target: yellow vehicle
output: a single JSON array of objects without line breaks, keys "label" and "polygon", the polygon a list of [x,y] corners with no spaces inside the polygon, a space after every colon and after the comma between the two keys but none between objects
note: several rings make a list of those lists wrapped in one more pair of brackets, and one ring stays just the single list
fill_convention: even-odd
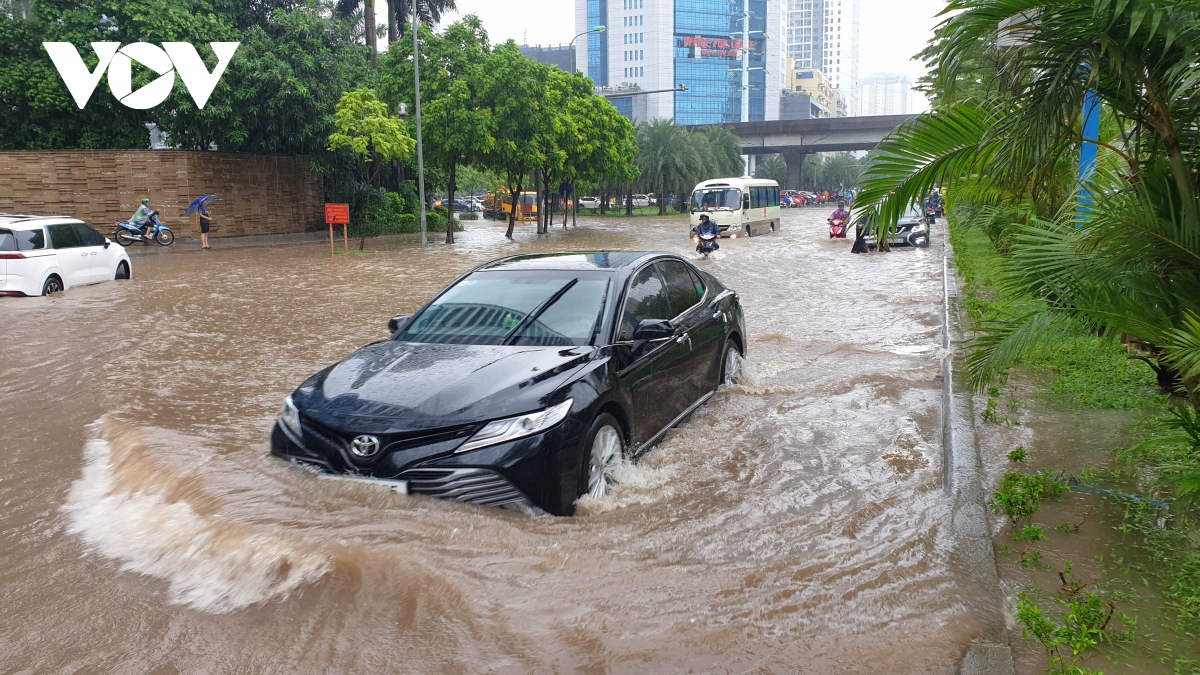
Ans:
[{"label": "yellow vehicle", "polygon": [[[483,205],[485,218],[498,219],[507,219],[512,210],[512,201],[510,193],[505,190],[498,193],[489,192],[485,196]],[[521,221],[536,221],[538,217],[537,193],[533,191],[523,191],[520,195],[516,220]]]}]

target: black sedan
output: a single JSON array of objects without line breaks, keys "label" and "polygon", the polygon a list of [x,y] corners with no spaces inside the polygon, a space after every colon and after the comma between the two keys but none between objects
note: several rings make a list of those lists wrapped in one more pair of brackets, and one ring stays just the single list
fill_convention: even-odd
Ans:
[{"label": "black sedan", "polygon": [[738,381],[745,349],[743,313],[736,294],[682,257],[667,253],[593,252],[511,257],[485,264],[462,276],[411,317],[395,317],[389,324],[392,338],[369,345],[307,379],[285,402],[271,437],[273,455],[346,478],[379,482],[399,491],[488,505],[522,503],[569,516],[581,494],[603,497],[612,481],[612,470],[622,459],[633,460],[713,395],[719,384]]}]

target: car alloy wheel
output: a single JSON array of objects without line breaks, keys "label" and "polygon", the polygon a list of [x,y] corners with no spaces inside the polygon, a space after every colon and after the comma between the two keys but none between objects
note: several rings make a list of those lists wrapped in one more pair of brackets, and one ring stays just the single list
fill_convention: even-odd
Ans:
[{"label": "car alloy wheel", "polygon": [[124,262],[118,264],[114,277],[117,280],[126,280],[130,278],[129,266]]},{"label": "car alloy wheel", "polygon": [[610,485],[615,482],[612,476],[613,469],[620,463],[623,452],[623,445],[620,430],[610,423],[605,423],[597,430],[592,439],[588,462],[587,494],[595,498],[602,498],[606,496]]},{"label": "car alloy wheel", "polygon": [[52,276],[44,283],[43,295],[46,296],[62,292],[64,290],[62,281],[56,276]]},{"label": "car alloy wheel", "polygon": [[727,340],[726,343],[722,365],[722,384],[737,384],[741,382],[743,372],[742,359],[737,347],[733,340]]}]

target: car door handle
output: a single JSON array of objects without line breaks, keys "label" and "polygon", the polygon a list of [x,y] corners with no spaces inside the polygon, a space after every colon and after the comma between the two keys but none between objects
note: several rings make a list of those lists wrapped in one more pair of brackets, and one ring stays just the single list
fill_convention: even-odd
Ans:
[{"label": "car door handle", "polygon": [[686,331],[677,337],[676,340],[677,343],[681,343],[689,339],[689,335]]}]

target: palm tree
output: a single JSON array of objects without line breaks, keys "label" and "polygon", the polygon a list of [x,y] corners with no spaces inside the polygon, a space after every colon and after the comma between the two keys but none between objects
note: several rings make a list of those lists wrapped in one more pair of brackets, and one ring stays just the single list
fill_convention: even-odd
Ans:
[{"label": "palm tree", "polygon": [[[968,366],[972,381],[980,388],[1032,349],[1082,324],[1099,334],[1135,338],[1163,384],[1183,391],[1200,411],[1200,181],[1200,70],[1193,65],[1200,50],[1200,13],[1194,0],[951,0],[939,34],[945,37],[937,62],[940,81],[953,82],[968,58],[977,60],[981,44],[997,56],[1004,95],[984,101],[960,100],[904,124],[875,151],[862,181],[864,188],[856,207],[886,226],[936,184],[947,185],[953,206],[973,200],[981,217],[1008,219],[1016,275],[1012,287],[1035,298],[982,336]],[[1100,95],[1109,136],[1100,139],[1100,167],[1083,186],[1091,197],[1081,198],[1073,177],[1081,143],[1080,112],[1088,89]]]},{"label": "palm tree", "polygon": [[765,160],[758,163],[754,175],[755,178],[774,180],[782,185],[786,183],[787,173],[787,165],[779,154],[769,155]]},{"label": "palm tree", "polygon": [[703,163],[702,155],[692,134],[669,119],[656,119],[646,123],[639,124],[635,131],[638,149],[634,162],[641,173],[641,182],[662,196],[658,201],[659,215],[666,215],[666,195],[671,192],[682,192],[689,189],[695,184],[697,173]]},{"label": "palm tree", "polygon": [[[389,44],[398,40],[405,34],[405,26],[412,21],[412,0],[386,0],[388,4],[388,36]],[[444,14],[457,9],[455,0],[417,0],[417,7],[418,21],[432,27],[439,23]]]}]

